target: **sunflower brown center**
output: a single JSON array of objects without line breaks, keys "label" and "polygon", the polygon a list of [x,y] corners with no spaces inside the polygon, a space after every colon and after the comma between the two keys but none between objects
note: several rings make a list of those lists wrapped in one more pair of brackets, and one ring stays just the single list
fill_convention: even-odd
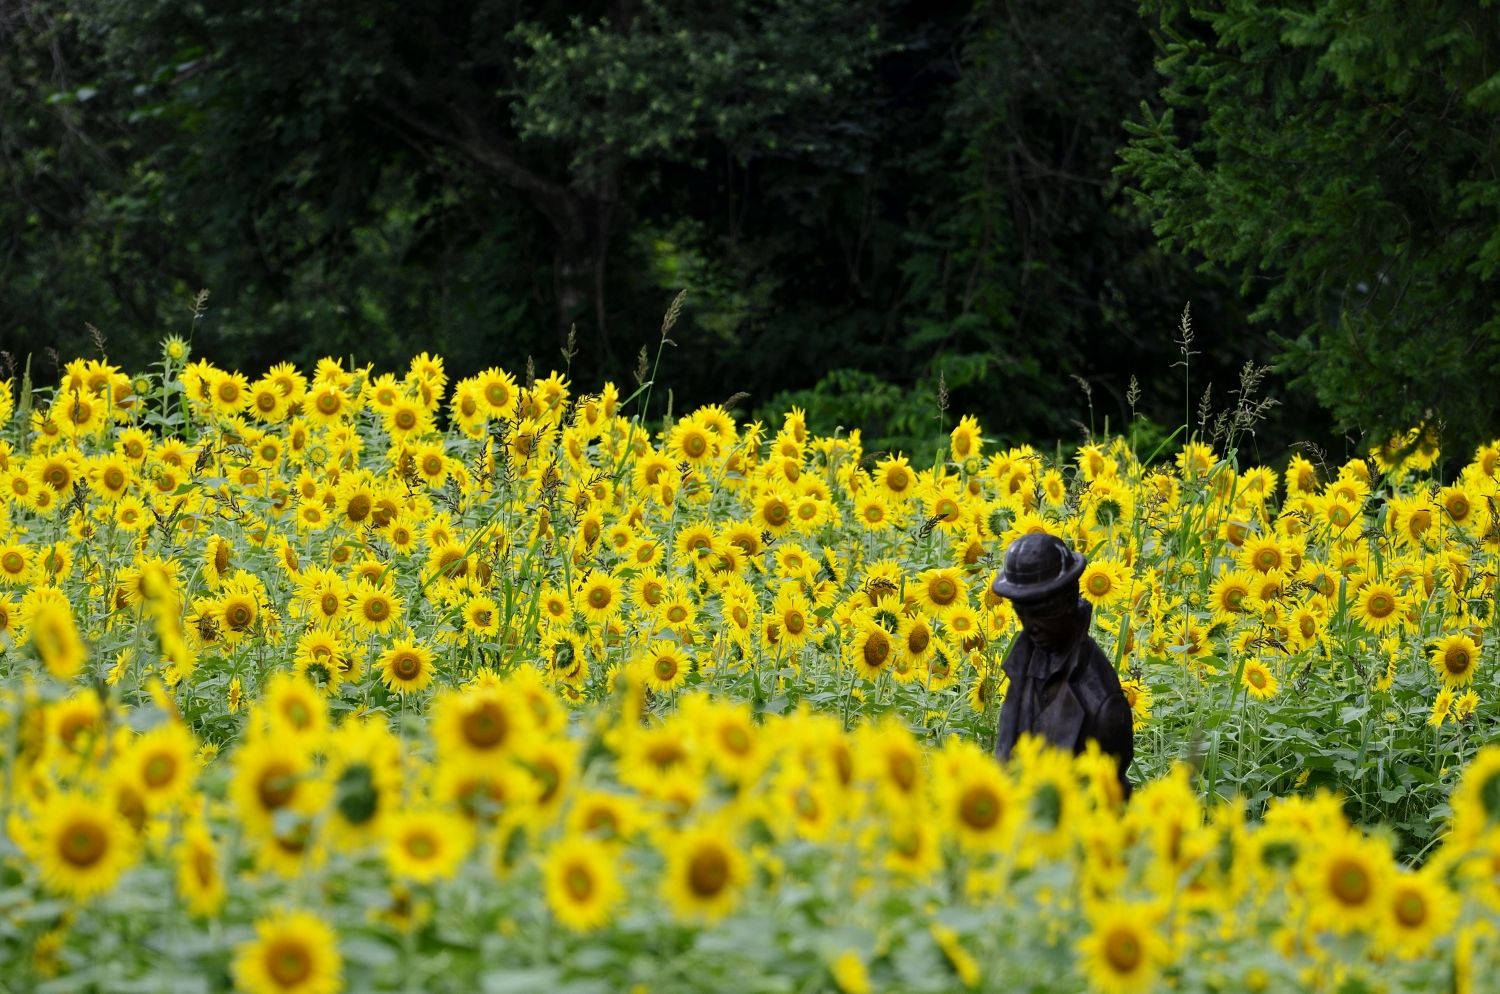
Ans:
[{"label": "sunflower brown center", "polygon": [[509,724],[503,710],[495,703],[487,701],[480,704],[463,717],[461,729],[465,740],[471,745],[480,749],[493,748],[505,739],[509,730]]},{"label": "sunflower brown center", "polygon": [[280,986],[288,989],[307,979],[312,972],[313,966],[311,957],[306,947],[295,939],[287,938],[278,941],[269,948],[266,954],[266,968],[272,979]]},{"label": "sunflower brown center", "polygon": [[217,876],[215,864],[212,853],[201,847],[197,847],[193,850],[191,864],[193,870],[201,886],[206,887],[213,883]]},{"label": "sunflower brown center", "polygon": [[1352,860],[1342,859],[1334,862],[1329,872],[1329,888],[1334,897],[1343,904],[1352,907],[1363,905],[1369,898],[1371,893],[1371,882],[1368,874],[1364,867]]},{"label": "sunflower brown center", "polygon": [[1444,655],[1444,665],[1447,672],[1456,676],[1461,676],[1470,669],[1471,660],[1468,650],[1460,646],[1448,648]]},{"label": "sunflower brown center", "polygon": [[1136,935],[1129,928],[1116,928],[1106,937],[1103,948],[1105,959],[1114,970],[1122,974],[1128,974],[1137,969],[1143,959],[1143,951]]},{"label": "sunflower brown center", "polygon": [[569,895],[576,901],[582,902],[591,897],[595,890],[593,878],[587,867],[578,864],[574,864],[568,868],[564,876],[564,885]]},{"label": "sunflower brown center", "polygon": [[912,756],[903,752],[892,755],[888,760],[888,769],[893,782],[903,791],[910,791],[915,785],[917,777],[917,767],[916,762]]},{"label": "sunflower brown center", "polygon": [[406,838],[406,850],[414,858],[420,860],[429,860],[437,853],[439,848],[436,840],[431,834],[424,832],[415,832]]},{"label": "sunflower brown center", "polygon": [[290,767],[282,764],[271,764],[263,771],[257,782],[257,795],[262,807],[271,810],[279,809],[289,803],[295,791],[296,783],[294,773]]},{"label": "sunflower brown center", "polygon": [[965,792],[960,800],[960,816],[964,823],[973,829],[981,831],[993,828],[999,820],[1001,809],[1000,801],[992,789],[985,786],[974,786]]},{"label": "sunflower brown center", "polygon": [[1406,891],[1399,895],[1394,904],[1395,916],[1400,924],[1408,928],[1415,928],[1426,922],[1429,916],[1426,902],[1420,894],[1413,891]]},{"label": "sunflower brown center", "polygon": [[296,699],[286,701],[283,707],[283,713],[291,724],[298,729],[305,729],[310,725],[312,718],[311,712],[304,701]]},{"label": "sunflower brown center", "polygon": [[742,755],[750,751],[751,745],[751,738],[744,728],[736,725],[731,725],[721,729],[720,740],[728,751]]},{"label": "sunflower brown center", "polygon": [[248,627],[253,620],[254,614],[250,606],[242,602],[234,602],[225,609],[225,619],[231,628],[238,630]]},{"label": "sunflower brown center", "polygon": [[175,777],[178,765],[175,757],[167,754],[158,754],[151,757],[144,766],[143,773],[143,778],[148,786],[154,788],[160,788],[170,783]]},{"label": "sunflower brown center", "polygon": [[59,855],[72,866],[82,868],[91,867],[103,858],[108,846],[108,839],[102,827],[94,821],[78,820],[66,827],[60,838]]},{"label": "sunflower brown center", "polygon": [[730,868],[727,856],[720,850],[713,848],[705,848],[696,853],[689,862],[687,880],[689,887],[695,895],[701,898],[714,898],[728,885]]}]

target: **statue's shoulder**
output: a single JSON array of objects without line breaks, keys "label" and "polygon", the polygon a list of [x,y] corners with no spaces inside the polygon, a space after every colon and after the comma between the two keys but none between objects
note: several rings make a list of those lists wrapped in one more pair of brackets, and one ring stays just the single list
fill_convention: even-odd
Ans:
[{"label": "statue's shoulder", "polygon": [[1086,636],[1080,650],[1083,658],[1078,669],[1077,688],[1083,692],[1083,698],[1092,711],[1117,696],[1123,699],[1123,693],[1118,676],[1112,663],[1092,636]]}]

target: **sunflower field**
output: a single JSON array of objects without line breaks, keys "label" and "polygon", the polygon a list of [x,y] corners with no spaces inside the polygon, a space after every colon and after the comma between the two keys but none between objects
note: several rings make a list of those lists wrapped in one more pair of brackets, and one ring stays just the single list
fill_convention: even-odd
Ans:
[{"label": "sunflower field", "polygon": [[[197,360],[173,337],[152,369],[134,376],[97,359],[68,362],[56,384],[0,382],[0,991],[331,993],[337,992],[1018,991],[1482,991],[1500,962],[1500,747],[1493,747],[1500,444],[1482,447],[1454,479],[1437,479],[1438,438],[1414,432],[1345,465],[1240,466],[1232,440],[1138,455],[1120,438],[1095,439],[1065,461],[1026,447],[993,452],[974,418],[961,418],[941,452],[865,453],[858,430],[816,437],[795,408],[778,424],[742,423],[721,406],[650,418],[651,385],[578,394],[565,373],[516,377],[496,368],[450,385],[441,359],[424,353],[400,376],[323,360],[311,372],[278,365],[256,379]],[[1027,741],[1004,767],[990,756],[1015,614],[987,590],[1007,543],[1032,530],[1056,533],[1090,556],[1080,585],[1135,713],[1134,795],[1124,802],[1109,756],[1063,756]]]}]

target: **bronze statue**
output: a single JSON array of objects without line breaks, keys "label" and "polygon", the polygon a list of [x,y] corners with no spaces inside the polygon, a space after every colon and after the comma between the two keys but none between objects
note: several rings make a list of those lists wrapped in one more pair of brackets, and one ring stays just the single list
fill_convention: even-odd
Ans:
[{"label": "bronze statue", "polygon": [[1097,741],[1103,752],[1115,757],[1123,795],[1128,798],[1131,788],[1126,772],[1133,759],[1132,713],[1112,664],[1089,633],[1092,606],[1080,596],[1078,582],[1088,560],[1060,539],[1046,534],[1026,534],[1015,540],[1006,551],[1003,571],[992,584],[993,593],[1011,599],[1022,628],[1002,665],[1010,684],[1000,712],[996,756],[1007,761],[1020,734],[1030,732],[1065,750],[1080,754],[1089,740]]}]

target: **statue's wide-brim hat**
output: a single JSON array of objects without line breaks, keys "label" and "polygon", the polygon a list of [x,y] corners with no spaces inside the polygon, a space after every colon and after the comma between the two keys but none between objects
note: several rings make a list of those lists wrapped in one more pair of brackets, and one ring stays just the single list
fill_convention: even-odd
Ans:
[{"label": "statue's wide-brim hat", "polygon": [[990,588],[997,595],[1021,602],[1042,600],[1077,583],[1087,563],[1086,556],[1069,548],[1061,539],[1045,534],[1035,533],[1018,537],[1007,550],[1003,569]]}]

